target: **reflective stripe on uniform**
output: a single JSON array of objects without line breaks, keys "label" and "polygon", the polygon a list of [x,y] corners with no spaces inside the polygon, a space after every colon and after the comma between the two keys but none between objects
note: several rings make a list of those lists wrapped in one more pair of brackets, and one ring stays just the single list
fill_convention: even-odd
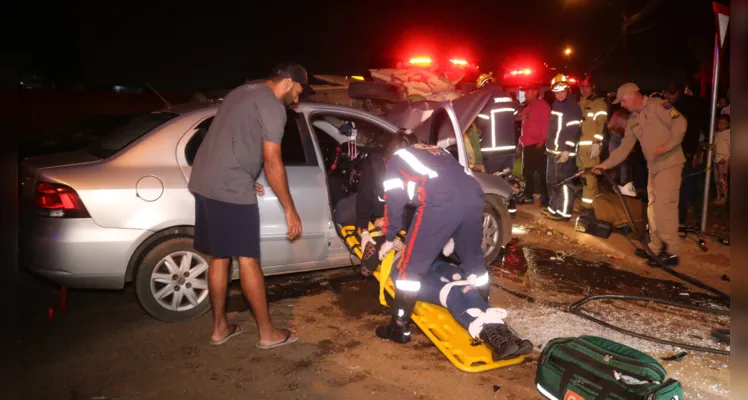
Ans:
[{"label": "reflective stripe on uniform", "polygon": [[566,127],[568,127],[576,125],[581,125],[582,121],[577,120],[573,120],[566,123]]},{"label": "reflective stripe on uniform", "polygon": [[420,290],[421,285],[420,281],[404,280],[396,280],[395,283],[396,288],[399,290],[411,292],[416,292]]},{"label": "reflective stripe on uniform", "polygon": [[[559,155],[563,152],[561,151],[556,151],[546,148],[546,151],[551,154],[555,155]],[[569,156],[572,157],[576,156],[578,154],[574,152],[569,152]]]},{"label": "reflective stripe on uniform", "polygon": [[402,180],[398,178],[392,178],[394,179],[390,179],[383,182],[384,190],[386,192],[395,189],[404,189],[404,186]]},{"label": "reflective stripe on uniform", "polygon": [[486,152],[501,151],[512,150],[516,149],[516,146],[499,146],[497,147],[485,148],[481,149],[481,151]]},{"label": "reflective stripe on uniform", "polygon": [[601,141],[604,140],[604,136],[600,134],[596,134],[595,133],[594,138]]},{"label": "reflective stripe on uniform", "polygon": [[582,200],[584,203],[591,204],[593,203],[593,199],[583,198],[582,199]]},{"label": "reflective stripe on uniform", "polygon": [[592,145],[593,143],[593,141],[580,141],[579,144],[581,146]]},{"label": "reflective stripe on uniform", "polygon": [[572,147],[576,146],[576,144],[574,142],[570,141],[566,141],[565,144]]},{"label": "reflective stripe on uniform", "polygon": [[568,210],[569,204],[569,193],[568,186],[563,184],[562,189],[563,187],[564,202],[563,207],[563,211],[559,209],[558,213],[562,216],[568,218],[572,216],[570,214],[566,214],[564,211]]},{"label": "reflective stripe on uniform", "polygon": [[595,113],[593,117],[593,120],[597,119],[600,116],[606,116],[608,115],[606,111],[600,111],[596,113]]},{"label": "reflective stripe on uniform", "polygon": [[555,139],[554,140],[555,147],[554,150],[558,150],[558,140],[562,127],[562,123],[563,113],[556,111],[551,111],[551,115],[556,115],[558,118],[558,126]]},{"label": "reflective stripe on uniform", "polygon": [[412,181],[408,181],[407,186],[407,191],[409,199],[412,200],[415,194],[416,183]]},{"label": "reflective stripe on uniform", "polygon": [[478,117],[483,119],[488,120],[490,119],[490,117],[484,114],[479,114]]},{"label": "reflective stripe on uniform", "polygon": [[434,178],[438,176],[438,173],[428,168],[419,160],[411,153],[405,149],[401,149],[393,153],[404,160],[411,168],[420,174],[428,176],[430,178]]},{"label": "reflective stripe on uniform", "polygon": [[[491,117],[490,115],[491,125],[491,147],[483,148],[480,150],[485,151],[489,151],[510,150],[503,148],[507,146],[496,146],[496,123],[495,114],[501,112],[515,112],[515,108],[497,108],[499,109],[494,109],[490,111]],[[516,149],[516,146],[511,147]]]},{"label": "reflective stripe on uniform", "polygon": [[587,117],[594,118],[594,113],[590,112],[588,112],[587,115]]}]

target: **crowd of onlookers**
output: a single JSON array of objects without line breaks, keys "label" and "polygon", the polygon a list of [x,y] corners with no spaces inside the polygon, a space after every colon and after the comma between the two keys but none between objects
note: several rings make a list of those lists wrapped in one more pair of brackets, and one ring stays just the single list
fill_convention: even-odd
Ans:
[{"label": "crowd of onlookers", "polygon": [[[666,100],[689,122],[681,147],[687,160],[683,168],[679,204],[679,224],[687,224],[690,207],[699,212],[702,197],[705,173],[712,173],[714,178],[714,186],[711,192],[715,193],[713,205],[726,205],[729,199],[730,145],[730,91],[728,90],[725,97],[720,97],[717,106],[717,117],[712,152],[713,164],[710,172],[706,170],[707,164],[706,160],[709,143],[710,101],[696,95],[685,86],[670,84],[660,92],[651,93],[650,96]],[[648,176],[647,165],[639,142],[624,163],[611,171],[623,192],[636,196],[646,196]],[[603,160],[619,146],[624,136],[630,112],[619,105],[613,104],[609,95],[606,99],[608,106],[608,118],[605,135],[608,148],[600,155]],[[528,186],[532,188],[532,182],[528,182]]]}]

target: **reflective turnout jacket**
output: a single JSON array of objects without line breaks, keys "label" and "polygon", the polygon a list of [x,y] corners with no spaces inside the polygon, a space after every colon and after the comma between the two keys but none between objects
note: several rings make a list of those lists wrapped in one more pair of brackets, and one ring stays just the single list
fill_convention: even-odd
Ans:
[{"label": "reflective turnout jacket", "polygon": [[579,103],[583,117],[583,121],[581,127],[581,137],[579,143],[579,147],[588,146],[594,143],[598,143],[604,141],[604,130],[607,120],[607,105],[602,98],[593,95],[587,98],[582,98]]},{"label": "reflective turnout jacket", "polygon": [[484,153],[512,153],[516,151],[516,141],[514,123],[515,117],[518,113],[519,108],[517,102],[512,99],[509,94],[502,91],[496,86],[492,84],[491,88],[493,97],[479,114],[476,122],[482,135],[481,150]]},{"label": "reflective turnout jacket", "polygon": [[431,205],[453,200],[458,203],[462,193],[469,194],[480,190],[480,186],[464,167],[447,151],[437,146],[422,144],[416,144],[396,151],[390,158],[387,164],[383,185],[385,205],[384,211],[385,217],[385,223],[383,229],[387,240],[394,240],[398,232],[404,228],[404,215],[406,206],[421,207],[427,202]]},{"label": "reflective turnout jacket", "polygon": [[556,100],[553,104],[551,110],[551,115],[546,142],[546,152],[552,155],[557,155],[565,151],[569,152],[570,157],[576,156],[582,121],[582,112],[580,106],[568,96],[563,102]]}]

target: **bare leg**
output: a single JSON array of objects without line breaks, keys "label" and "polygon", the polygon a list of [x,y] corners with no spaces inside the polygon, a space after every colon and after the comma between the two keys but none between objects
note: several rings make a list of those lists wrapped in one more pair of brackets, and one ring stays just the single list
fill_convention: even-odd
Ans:
[{"label": "bare leg", "polygon": [[282,341],[287,338],[286,331],[274,328],[270,319],[266,295],[266,291],[263,274],[258,260],[253,258],[243,257],[239,257],[241,287],[244,295],[249,302],[257,324],[260,338],[259,343],[262,345],[271,345]]},{"label": "bare leg", "polygon": [[217,341],[222,339],[230,333],[230,327],[228,324],[225,311],[226,307],[229,266],[230,258],[212,258],[209,264],[208,281],[209,296],[211,301],[214,324],[211,340]]}]

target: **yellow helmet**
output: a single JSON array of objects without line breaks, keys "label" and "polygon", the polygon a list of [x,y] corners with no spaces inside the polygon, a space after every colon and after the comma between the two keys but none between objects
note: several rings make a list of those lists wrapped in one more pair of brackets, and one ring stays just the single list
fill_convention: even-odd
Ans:
[{"label": "yellow helmet", "polygon": [[485,73],[480,75],[477,80],[476,82],[477,88],[481,88],[488,84],[489,82],[491,83],[495,83],[496,81],[494,77],[493,76],[492,72],[489,73]]},{"label": "yellow helmet", "polygon": [[568,81],[568,77],[563,74],[558,74],[551,80],[551,90],[554,92],[560,92],[569,89],[570,85]]}]

